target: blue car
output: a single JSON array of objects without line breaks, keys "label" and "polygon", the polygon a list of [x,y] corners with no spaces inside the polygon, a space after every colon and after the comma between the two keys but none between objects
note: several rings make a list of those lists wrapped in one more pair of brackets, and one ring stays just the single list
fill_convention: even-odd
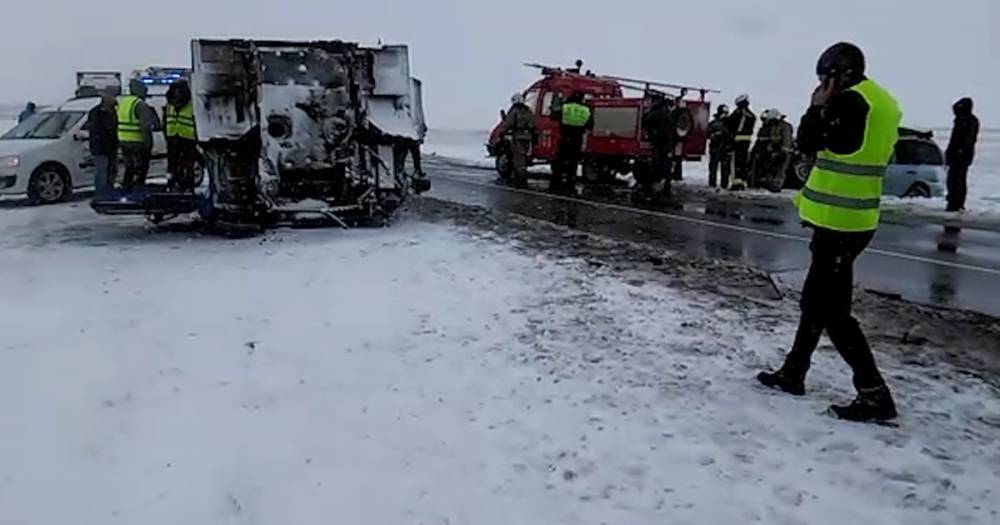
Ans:
[{"label": "blue car", "polygon": [[[892,158],[885,174],[883,186],[883,195],[912,198],[940,197],[945,195],[946,168],[942,151],[933,139],[933,134],[929,131],[921,131],[908,128],[899,128],[900,135]],[[786,188],[799,189],[804,183],[815,159],[801,155],[796,152],[786,177]]]}]

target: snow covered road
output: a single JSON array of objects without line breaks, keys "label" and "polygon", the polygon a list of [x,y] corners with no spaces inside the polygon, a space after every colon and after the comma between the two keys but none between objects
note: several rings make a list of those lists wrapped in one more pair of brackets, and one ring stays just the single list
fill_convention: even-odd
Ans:
[{"label": "snow covered road", "polygon": [[794,328],[788,319],[748,303],[681,288],[646,272],[625,271],[523,246],[486,231],[408,216],[390,229],[279,231],[254,239],[226,240],[185,231],[146,233],[138,220],[98,218],[83,204],[0,210],[0,523],[289,524],[330,523],[406,524],[699,523],[997,523],[1000,518],[1000,398],[994,385],[946,364],[917,365],[891,354],[879,356],[904,413],[899,428],[842,424],[820,415],[826,405],[850,397],[848,373],[832,351],[820,351],[805,399],[790,399],[754,386],[753,373],[777,361]]}]

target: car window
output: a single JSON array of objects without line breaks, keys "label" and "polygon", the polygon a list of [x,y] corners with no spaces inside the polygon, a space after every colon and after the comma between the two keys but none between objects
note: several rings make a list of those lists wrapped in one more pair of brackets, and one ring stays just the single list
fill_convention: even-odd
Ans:
[{"label": "car window", "polygon": [[39,123],[50,116],[52,112],[39,112],[30,116],[13,128],[7,131],[0,139],[19,139],[23,138],[40,124]]},{"label": "car window", "polygon": [[34,115],[4,135],[2,139],[52,139],[59,138],[81,120],[84,115],[83,111],[56,111],[52,112],[44,112]]},{"label": "car window", "polygon": [[902,139],[897,142],[893,163],[903,165],[943,165],[943,156],[937,145],[931,142],[920,140],[910,140]]}]

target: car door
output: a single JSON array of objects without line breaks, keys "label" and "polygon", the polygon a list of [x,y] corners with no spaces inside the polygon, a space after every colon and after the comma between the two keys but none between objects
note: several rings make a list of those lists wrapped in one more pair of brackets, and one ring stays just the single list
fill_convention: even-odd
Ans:
[{"label": "car door", "polygon": [[45,148],[43,162],[55,162],[65,167],[70,177],[72,186],[77,187],[93,184],[93,169],[89,171],[89,181],[86,175],[86,166],[92,163],[89,152],[89,146],[86,135],[81,133],[86,120],[84,111],[59,110],[54,112],[44,124],[44,130],[41,126],[35,132],[41,134],[52,141]]},{"label": "car door", "polygon": [[95,165],[89,147],[89,135],[85,129],[87,118],[84,114],[60,139],[61,147],[66,150],[66,159],[65,164],[70,173],[74,188],[94,185]]}]

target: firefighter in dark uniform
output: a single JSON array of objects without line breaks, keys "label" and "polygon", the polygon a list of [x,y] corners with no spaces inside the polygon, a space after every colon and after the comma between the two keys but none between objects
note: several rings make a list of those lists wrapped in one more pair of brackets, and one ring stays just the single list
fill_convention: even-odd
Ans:
[{"label": "firefighter in dark uniform", "polygon": [[728,117],[728,123],[734,142],[733,146],[734,160],[734,179],[731,189],[740,189],[745,188],[749,177],[750,161],[749,153],[756,123],[756,117],[750,109],[750,103],[748,95],[742,94],[735,99],[736,110]]},{"label": "firefighter in dark uniform", "polygon": [[165,133],[167,148],[168,171],[171,176],[170,183],[171,187],[184,191],[190,191],[194,189],[196,167],[198,160],[197,140],[191,92],[189,85],[186,81],[180,80],[169,87],[166,95],[167,103],[164,109]]},{"label": "firefighter in dark uniform", "polygon": [[671,157],[670,170],[670,180],[679,181],[683,179],[683,163],[685,156],[684,147],[686,142],[686,138],[694,126],[693,116],[687,106],[687,102],[684,97],[688,91],[682,90],[681,94],[674,103],[673,114],[674,132],[673,149]]},{"label": "firefighter in dark uniform", "polygon": [[778,109],[768,109],[761,113],[762,123],[752,153],[752,162],[750,186],[756,188],[765,188],[772,192],[780,192],[784,184],[788,161],[792,147],[791,126],[783,120],[784,116]]},{"label": "firefighter in dark uniform", "polygon": [[788,117],[779,111],[777,115],[778,120],[776,133],[777,137],[778,148],[775,153],[773,160],[775,164],[773,176],[768,187],[769,191],[776,193],[780,192],[784,187],[790,162],[791,162],[793,151],[794,131],[792,125],[785,119]]},{"label": "firefighter in dark uniform", "polygon": [[570,95],[566,101],[552,110],[552,117],[560,121],[560,136],[556,160],[553,166],[549,191],[566,194],[576,194],[575,184],[578,168],[581,160],[584,140],[587,130],[592,128],[593,122],[592,113],[589,107],[584,104],[584,94],[577,92]]},{"label": "firefighter in dark uniform", "polygon": [[770,164],[768,160],[774,139],[774,116],[771,109],[766,109],[760,114],[761,125],[758,129],[756,139],[751,147],[749,177],[746,181],[749,188],[759,188],[764,186],[769,176]]},{"label": "firefighter in dark uniform", "polygon": [[865,76],[865,60],[862,51],[853,44],[839,43],[826,50],[818,61],[817,70],[821,84],[814,92],[811,105],[801,122],[798,134],[799,148],[806,154],[816,154],[816,162],[796,202],[802,222],[813,229],[811,266],[802,292],[800,324],[791,349],[782,367],[777,372],[763,372],[757,376],[761,383],[795,395],[804,395],[804,381],[814,351],[824,330],[842,357],[852,369],[858,396],[849,406],[831,406],[831,413],[842,419],[856,421],[884,421],[896,418],[896,408],[889,389],[878,369],[869,343],[851,311],[854,261],[872,240],[879,223],[883,176],[897,141],[901,112],[896,101],[889,92]]},{"label": "firefighter in dark uniform", "polygon": [[510,134],[511,161],[514,185],[520,187],[526,187],[528,175],[527,171],[530,161],[531,150],[536,136],[536,120],[532,109],[528,107],[522,94],[514,94],[511,99],[512,104],[499,128],[500,136]]},{"label": "firefighter in dark uniform", "polygon": [[649,197],[653,193],[652,185],[661,180],[665,180],[663,191],[663,197],[669,197],[671,193],[671,182],[673,178],[673,156],[676,143],[676,128],[674,103],[672,99],[663,94],[652,93],[652,108],[643,116],[642,125],[652,150],[651,168],[652,174],[640,182],[640,187]]},{"label": "firefighter in dark uniform", "polygon": [[732,135],[727,124],[728,110],[727,105],[720,105],[713,120],[708,124],[707,133],[709,144],[709,185],[713,188],[717,186],[718,174],[721,168],[721,188],[728,188],[732,167]]}]

